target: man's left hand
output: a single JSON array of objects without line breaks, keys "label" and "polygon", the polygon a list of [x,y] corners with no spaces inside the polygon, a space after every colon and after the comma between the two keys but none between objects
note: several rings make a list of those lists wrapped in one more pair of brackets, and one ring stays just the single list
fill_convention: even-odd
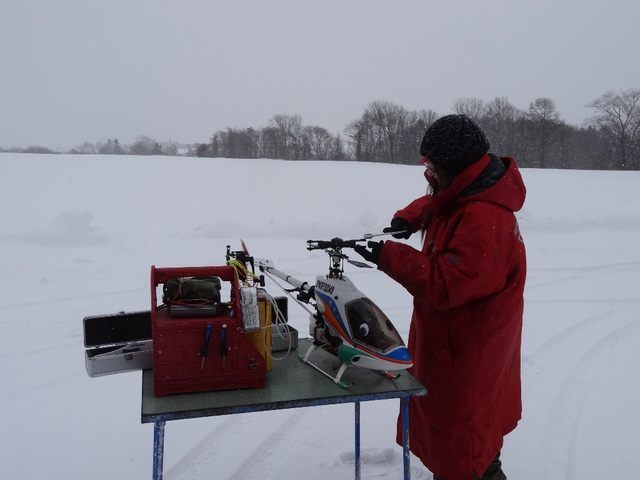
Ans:
[{"label": "man's left hand", "polygon": [[380,255],[385,241],[374,242],[376,241],[369,241],[368,246],[372,250],[368,250],[366,247],[358,245],[354,247],[354,250],[366,260],[373,263],[377,265],[379,260]]}]

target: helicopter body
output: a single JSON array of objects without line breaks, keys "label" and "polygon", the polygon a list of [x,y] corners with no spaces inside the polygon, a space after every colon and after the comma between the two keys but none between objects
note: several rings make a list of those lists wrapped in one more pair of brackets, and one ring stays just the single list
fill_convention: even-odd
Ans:
[{"label": "helicopter body", "polygon": [[[315,305],[315,312],[310,315],[309,332],[315,342],[301,359],[330,378],[337,384],[346,388],[340,378],[349,365],[381,371],[391,378],[395,377],[389,372],[411,368],[412,360],[408,350],[393,324],[378,306],[355,286],[351,280],[343,274],[343,265],[345,260],[356,266],[371,268],[368,264],[349,260],[347,255],[342,253],[342,248],[352,247],[367,239],[345,240],[335,238],[329,241],[308,241],[308,250],[323,249],[330,257],[329,273],[324,276],[316,276],[316,285],[312,286],[276,269],[271,261],[256,259],[261,271],[279,278],[293,286],[298,293],[296,301]],[[325,349],[336,355],[342,364],[338,372],[335,376],[321,370],[308,360],[311,355],[318,348]]]},{"label": "helicopter body", "polygon": [[[401,338],[391,322],[377,305],[356,288],[349,278],[343,275],[341,279],[318,276],[314,291],[316,307],[331,335],[339,337],[341,342],[337,347],[337,353],[340,360],[348,364],[376,370],[399,370],[411,367],[412,363],[410,355]],[[327,341],[327,332],[318,332],[316,319],[311,318],[310,333],[316,340]]]}]

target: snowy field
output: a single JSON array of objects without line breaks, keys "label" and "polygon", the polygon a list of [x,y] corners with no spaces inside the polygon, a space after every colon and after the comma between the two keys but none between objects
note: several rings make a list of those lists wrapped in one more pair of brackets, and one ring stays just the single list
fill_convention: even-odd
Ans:
[{"label": "snowy field", "polygon": [[[237,250],[242,238],[255,256],[273,259],[277,267],[301,279],[313,279],[328,266],[324,253],[306,251],[307,239],[354,238],[383,230],[394,212],[425,191],[422,167],[356,163],[110,156],[0,154],[2,174],[0,240],[0,479],[56,479],[127,480],[151,477],[153,425],[140,423],[141,375],[137,372],[90,379],[85,371],[82,320],[85,316],[149,309],[149,266],[223,265],[226,244]],[[502,455],[508,478],[524,480],[640,479],[640,294],[640,172],[611,172],[523,170],[529,197],[518,216],[527,247],[529,264],[523,347],[524,418],[507,440]],[[267,480],[353,479],[353,404],[169,422],[166,427],[165,479]],[[402,449],[394,444],[398,400],[362,403],[362,478],[402,479]],[[347,275],[385,311],[406,341],[411,309],[410,295],[380,272],[347,266]],[[307,330],[307,312],[290,302],[290,323],[304,335]],[[430,473],[413,457],[412,479],[431,479]],[[266,288],[276,296],[282,293],[269,282]]]}]

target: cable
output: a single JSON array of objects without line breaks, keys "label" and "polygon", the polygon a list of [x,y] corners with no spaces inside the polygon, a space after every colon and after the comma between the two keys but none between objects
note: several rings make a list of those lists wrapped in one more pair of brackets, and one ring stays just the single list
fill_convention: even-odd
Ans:
[{"label": "cable", "polygon": [[[227,265],[231,266],[235,271],[238,278],[238,281],[246,286],[253,286],[260,281],[260,277],[256,275],[252,272],[248,270],[245,264],[234,258],[227,261]],[[249,279],[253,280],[250,283]]]},{"label": "cable", "polygon": [[271,324],[264,327],[264,329],[271,329],[274,327],[284,326],[287,332],[288,340],[278,327],[277,333],[283,340],[288,341],[288,348],[286,353],[281,357],[276,357],[271,353],[267,347],[267,334],[264,335],[265,351],[272,360],[279,361],[285,359],[290,353],[292,349],[292,337],[290,328],[284,316],[278,307],[277,303],[273,297],[269,296],[269,301],[276,314],[276,322],[272,322]]}]

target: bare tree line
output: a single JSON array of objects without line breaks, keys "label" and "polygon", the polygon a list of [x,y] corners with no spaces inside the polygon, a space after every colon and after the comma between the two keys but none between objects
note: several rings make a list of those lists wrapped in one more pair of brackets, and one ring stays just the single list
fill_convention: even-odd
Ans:
[{"label": "bare tree line", "polygon": [[475,119],[487,132],[492,142],[492,150],[497,153],[516,157],[521,165],[527,167],[553,168],[640,170],[640,89],[631,89],[615,93],[610,91],[587,105],[594,113],[581,128],[572,126],[561,120],[554,101],[549,98],[538,98],[524,111],[517,109],[504,98],[498,98],[486,104],[476,99],[463,99],[456,102],[453,109],[458,113],[464,113]]},{"label": "bare tree line", "polygon": [[268,158],[290,160],[344,160],[348,159],[344,144],[339,135],[334,136],[327,129],[317,126],[304,126],[300,115],[276,115],[269,123],[268,127],[257,130],[252,128],[244,129],[233,129],[229,128],[225,131],[216,132],[207,144],[200,144],[196,149],[196,155],[203,157],[252,158]]},{"label": "bare tree line", "polygon": [[[183,146],[176,142],[170,142],[160,143],[146,136],[139,136],[132,145],[122,145],[118,139],[109,139],[105,142],[94,143],[86,142],[64,153],[77,154],[127,155],[161,155],[174,156],[179,155],[179,149]],[[49,154],[58,154],[59,152],[46,147],[38,146],[31,146],[23,148],[0,149],[0,152]]]},{"label": "bare tree line", "polygon": [[[462,98],[453,103],[453,112],[467,114],[479,123],[491,139],[492,151],[498,154],[516,157],[522,167],[550,168],[640,170],[640,89],[632,89],[606,93],[586,106],[595,113],[582,126],[576,127],[561,120],[555,102],[549,98],[536,98],[526,110],[518,109],[503,96],[488,102],[475,98]],[[412,111],[388,101],[376,101],[369,104],[360,118],[349,123],[344,130],[344,137],[332,134],[322,127],[304,126],[300,116],[276,115],[264,129],[228,129],[214,134],[208,143],[199,144],[195,150],[197,156],[207,157],[256,158],[276,158],[288,160],[351,160],[365,162],[415,164],[418,147],[425,131],[440,115],[431,110]]]},{"label": "bare tree line", "polygon": [[[640,170],[640,88],[616,92],[608,92],[587,105],[595,113],[581,127],[572,126],[561,120],[554,101],[549,98],[539,98],[533,101],[526,110],[518,109],[503,96],[488,102],[475,98],[462,98],[453,103],[453,112],[467,115],[476,120],[487,133],[492,143],[492,151],[498,154],[515,157],[523,167],[543,168]],[[242,158],[273,158],[294,160],[348,160],[404,164],[415,164],[419,144],[425,131],[440,115],[431,110],[411,111],[388,101],[374,101],[368,105],[360,118],[349,123],[344,130],[345,138],[329,133],[325,128],[304,126],[300,116],[276,115],[264,129],[229,129],[215,133],[208,142],[198,146],[195,153],[199,156]]]},{"label": "bare tree line", "polygon": [[[321,126],[305,126],[300,115],[275,115],[264,128],[228,129],[214,133],[208,142],[187,147],[184,152],[176,142],[161,143],[142,135],[130,146],[122,146],[117,139],[97,144],[85,143],[67,152],[82,154],[180,155],[208,157],[247,158],[265,158],[291,160],[345,160],[405,164],[416,164],[418,149],[425,130],[441,115],[431,110],[412,111],[388,101],[374,101],[367,106],[360,118],[349,123],[342,133],[334,135]],[[562,120],[553,100],[549,98],[536,98],[526,110],[518,109],[503,96],[488,102],[475,98],[463,98],[454,102],[452,110],[472,117],[487,132],[492,144],[491,151],[497,154],[516,157],[520,166],[534,168],[593,169],[640,170],[640,89],[629,89],[616,92],[608,92],[586,105],[594,114],[579,127],[568,124]],[[43,147],[8,150],[37,153],[57,153]]]}]

